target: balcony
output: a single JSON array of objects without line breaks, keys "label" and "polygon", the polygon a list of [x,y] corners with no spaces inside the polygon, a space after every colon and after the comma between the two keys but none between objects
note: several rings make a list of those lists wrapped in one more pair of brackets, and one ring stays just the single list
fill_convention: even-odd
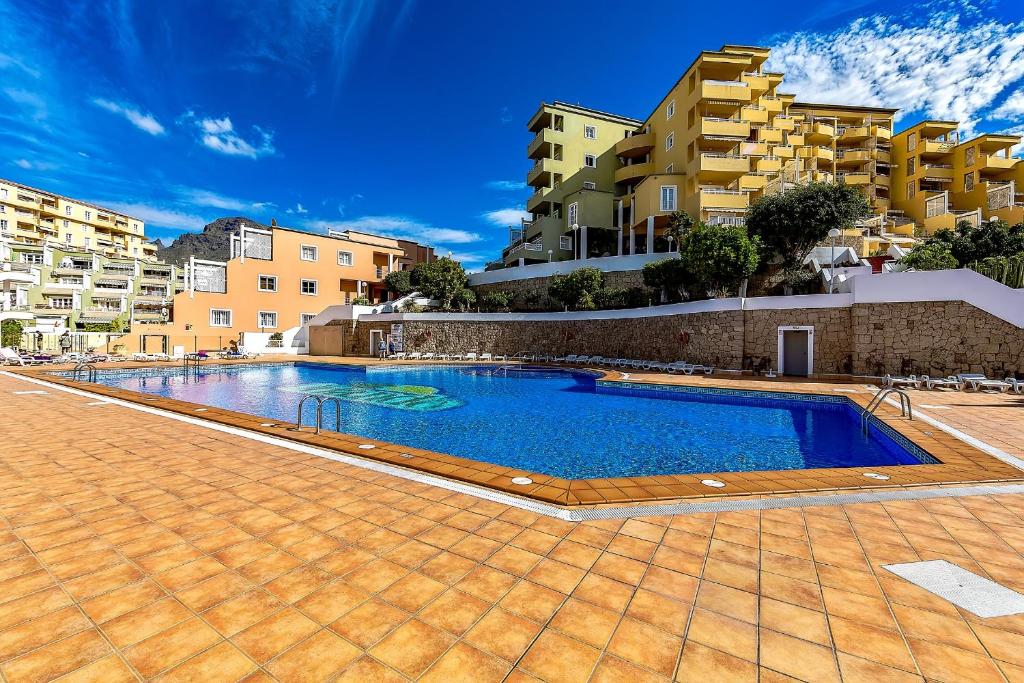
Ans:
[{"label": "balcony", "polygon": [[553,169],[558,162],[551,159],[541,159],[536,162],[527,175],[527,184],[533,187],[550,187],[552,178]]},{"label": "balcony", "polygon": [[700,209],[732,209],[745,211],[749,202],[749,196],[747,192],[731,190],[709,189],[700,189]]},{"label": "balcony", "polygon": [[788,136],[787,140],[789,144],[798,147],[804,146],[807,142],[803,133],[792,133]]},{"label": "balcony", "polygon": [[781,113],[783,109],[783,102],[781,98],[770,96],[765,96],[760,98],[760,102],[766,109],[770,113]]},{"label": "balcony", "polygon": [[953,165],[945,164],[921,164],[922,179],[937,182],[951,182],[954,176]]},{"label": "balcony", "polygon": [[986,170],[1003,171],[1013,169],[1019,160],[1015,158],[992,155],[980,155],[979,162],[979,166],[980,170]]},{"label": "balcony", "polygon": [[868,172],[849,172],[847,173],[839,173],[837,177],[838,182],[855,186],[865,186],[871,184],[871,174]]},{"label": "balcony", "polygon": [[735,81],[704,80],[701,84],[701,95],[703,99],[723,100],[733,102],[751,102],[752,94],[750,87],[746,83]]},{"label": "balcony", "polygon": [[836,151],[836,163],[862,163],[870,161],[874,158],[874,154],[872,150],[866,149],[841,149]]},{"label": "balcony", "polygon": [[750,133],[750,123],[746,121],[713,117],[703,117],[701,121],[701,135],[710,136],[745,138],[749,137]]},{"label": "balcony", "polygon": [[643,156],[652,150],[654,146],[654,134],[650,132],[645,133],[635,134],[618,141],[615,146],[615,154],[622,157],[633,158]]},{"label": "balcony", "polygon": [[768,77],[765,74],[744,72],[741,76],[741,80],[754,92],[764,92],[770,90],[770,82]]},{"label": "balcony", "polygon": [[545,190],[538,190],[528,198],[526,205],[526,210],[531,213],[538,213],[545,214],[550,210],[551,202]]},{"label": "balcony", "polygon": [[755,191],[762,190],[765,186],[767,182],[768,176],[761,174],[750,174],[742,176],[739,180],[739,186],[741,190],[750,191]]},{"label": "balcony", "polygon": [[547,158],[552,157],[552,146],[555,144],[562,144],[565,136],[563,131],[556,131],[550,128],[545,128],[540,130],[527,147],[527,156],[532,159]]},{"label": "balcony", "polygon": [[699,170],[702,175],[724,178],[733,178],[750,172],[750,158],[745,156],[727,154],[705,153],[700,154],[700,165]]},{"label": "balcony", "polygon": [[870,126],[848,126],[840,130],[839,138],[840,140],[850,142],[862,142],[870,137]]},{"label": "balcony", "polygon": [[874,183],[878,186],[886,188],[889,188],[891,184],[891,177],[888,175],[876,175],[874,178]]},{"label": "balcony", "polygon": [[783,139],[783,131],[780,129],[766,127],[757,129],[757,138],[759,142],[763,142],[776,144],[780,144]]},{"label": "balcony", "polygon": [[802,129],[808,143],[814,143],[830,142],[835,138],[836,130],[833,125],[819,122],[805,123]]},{"label": "balcony", "polygon": [[871,135],[881,140],[890,140],[892,136],[891,127],[880,125],[873,125],[871,128]]},{"label": "balcony", "polygon": [[796,122],[792,116],[780,115],[776,115],[772,120],[772,126],[781,130],[787,131],[791,131],[795,130]]},{"label": "balcony", "polygon": [[769,119],[769,113],[763,106],[757,105],[748,105],[741,108],[740,116],[743,121],[759,124],[766,124]]},{"label": "balcony", "polygon": [[833,161],[834,157],[834,153],[831,148],[816,146],[804,147],[800,149],[798,153],[801,158],[810,159],[815,159],[823,161]]},{"label": "balcony", "polygon": [[946,154],[952,151],[956,144],[955,142],[950,142],[931,140],[923,140],[920,146],[921,152],[923,154]]},{"label": "balcony", "polygon": [[875,157],[877,161],[885,164],[891,163],[891,153],[889,150],[879,149],[875,149]]},{"label": "balcony", "polygon": [[745,142],[740,144],[740,154],[742,155],[760,157],[770,155],[769,144],[763,143]]},{"label": "balcony", "polygon": [[772,148],[772,153],[776,156],[786,159],[790,159],[794,158],[796,151],[794,147],[790,145],[777,145]]},{"label": "balcony", "polygon": [[617,183],[625,183],[632,182],[650,175],[654,172],[653,163],[648,162],[624,166],[616,170],[614,174],[614,181]]},{"label": "balcony", "polygon": [[782,160],[778,157],[773,156],[760,159],[756,161],[756,171],[763,173],[776,173],[780,171],[782,167]]}]

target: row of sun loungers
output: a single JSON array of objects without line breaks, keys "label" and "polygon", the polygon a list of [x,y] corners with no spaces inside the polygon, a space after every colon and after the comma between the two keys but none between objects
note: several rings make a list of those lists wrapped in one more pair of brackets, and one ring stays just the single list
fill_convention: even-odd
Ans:
[{"label": "row of sun loungers", "polygon": [[419,352],[398,352],[387,356],[388,359],[397,360],[448,361],[463,361],[486,362],[499,361],[504,362],[508,360],[507,356],[488,353],[484,353],[478,354],[474,352],[450,354],[429,352],[425,353]]},{"label": "row of sun loungers", "polygon": [[617,358],[571,354],[563,356],[540,354],[519,353],[510,358],[515,361],[532,362],[549,362],[628,369],[664,371],[673,374],[687,374],[702,373],[710,376],[714,371],[714,366],[707,366],[680,361],[668,363],[663,362],[639,359]]},{"label": "row of sun loungers", "polygon": [[1024,381],[1009,377],[1004,380],[993,379],[979,373],[962,373],[957,375],[951,375],[947,377],[930,377],[926,375],[892,376],[887,374],[883,380],[883,386],[895,388],[901,387],[932,390],[942,388],[979,391],[986,390],[996,390],[1004,393],[1011,390],[1018,394],[1024,394]]}]

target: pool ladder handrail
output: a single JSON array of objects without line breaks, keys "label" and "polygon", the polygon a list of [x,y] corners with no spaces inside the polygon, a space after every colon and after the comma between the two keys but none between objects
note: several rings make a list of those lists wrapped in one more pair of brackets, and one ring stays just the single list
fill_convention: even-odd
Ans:
[{"label": "pool ladder handrail", "polygon": [[195,372],[198,376],[201,365],[201,357],[196,353],[194,354],[185,354],[183,357],[183,365],[184,373],[187,377],[190,367],[194,369]]},{"label": "pool ladder handrail", "polygon": [[299,402],[297,414],[296,425],[292,430],[295,431],[301,431],[302,427],[302,410],[304,405],[307,400],[313,400],[316,402],[315,427],[315,434],[320,434],[323,422],[323,410],[324,406],[333,402],[336,409],[336,431],[340,431],[340,410],[341,406],[340,401],[337,397],[333,397],[312,394],[304,396]]},{"label": "pool ladder handrail", "polygon": [[887,387],[882,389],[874,396],[861,413],[861,424],[863,433],[867,433],[868,429],[868,421],[869,417],[873,416],[874,412],[881,404],[889,393],[896,393],[900,399],[901,416],[913,420],[911,401],[909,394],[904,390],[894,387]]},{"label": "pool ladder handrail", "polygon": [[79,378],[80,373],[85,372],[86,374],[86,381],[95,383],[97,376],[97,367],[90,361],[82,361],[77,363],[72,372],[72,381],[80,381]]}]

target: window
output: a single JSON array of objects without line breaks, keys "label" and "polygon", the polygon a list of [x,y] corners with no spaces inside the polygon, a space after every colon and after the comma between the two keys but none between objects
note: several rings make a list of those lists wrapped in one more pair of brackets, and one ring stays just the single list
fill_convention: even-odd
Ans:
[{"label": "window", "polygon": [[135,247],[133,249],[133,255],[138,255],[138,249],[139,248]]},{"label": "window", "polygon": [[583,188],[592,190],[596,189],[596,183],[592,181],[584,181],[583,184]]},{"label": "window", "polygon": [[578,220],[578,203],[574,202],[569,205],[567,214],[568,220],[568,225],[571,226],[577,224]]},{"label": "window", "polygon": [[345,251],[339,250],[337,253],[337,259],[338,265],[343,266],[354,266],[354,256],[352,252]]},{"label": "window", "polygon": [[664,212],[676,211],[676,202],[677,186],[661,186],[660,190],[661,206],[660,210]]},{"label": "window", "polygon": [[674,99],[667,104],[666,110],[666,120],[670,119],[674,116],[676,104]]},{"label": "window", "polygon": [[0,198],[5,198],[5,200],[8,196],[8,190],[5,188],[0,188]]},{"label": "window", "polygon": [[908,159],[907,166],[907,176],[913,175],[916,171],[916,158],[912,157]]},{"label": "window", "polygon": [[908,199],[913,197],[915,193],[915,185],[916,185],[915,181],[911,181],[907,183],[907,197]]},{"label": "window", "polygon": [[84,212],[85,220],[91,220],[91,211],[88,211],[88,210]]},{"label": "window", "polygon": [[63,226],[64,228],[68,228],[70,227],[70,223],[67,219],[63,220]]},{"label": "window", "polygon": [[137,232],[138,231],[139,227],[137,223],[133,223],[133,231]]},{"label": "window", "polygon": [[584,130],[584,137],[587,139],[597,139],[597,133],[596,126],[590,125],[585,125]]},{"label": "window", "polygon": [[567,251],[571,251],[573,247],[572,246],[572,240],[570,236],[564,235],[559,236],[559,246],[560,250]]},{"label": "window", "polygon": [[317,314],[309,313],[300,313],[300,325],[305,326],[315,318]]},{"label": "window", "polygon": [[910,133],[907,138],[907,145],[908,151],[913,151],[917,146],[917,139],[918,141],[917,133]]},{"label": "window", "polygon": [[6,206],[2,205],[0,205],[0,213],[5,213],[6,211]]},{"label": "window", "polygon": [[976,163],[977,157],[977,147],[971,147],[966,150],[965,155],[965,166],[972,166]]},{"label": "window", "polygon": [[674,164],[669,163],[666,167],[665,172],[668,174],[672,174],[674,171]]},{"label": "window", "polygon": [[597,157],[592,154],[585,154],[584,159],[584,166],[592,168],[596,168],[597,164]]},{"label": "window", "polygon": [[258,311],[258,327],[262,328],[277,328],[277,313],[269,311]]},{"label": "window", "polygon": [[964,179],[964,188],[966,192],[972,191],[974,187],[974,173],[973,172],[965,174]]},{"label": "window", "polygon": [[41,265],[43,262],[43,255],[40,253],[22,253],[22,262],[30,264]]},{"label": "window", "polygon": [[665,140],[665,150],[667,151],[671,150],[674,144],[674,133],[670,133]]},{"label": "window", "polygon": [[72,207],[70,206],[66,206],[65,208],[65,212],[66,216],[72,216]]},{"label": "window", "polygon": [[84,247],[89,249],[91,241],[90,238],[86,237],[85,239],[84,237]]},{"label": "window", "polygon": [[301,245],[300,250],[300,259],[304,261],[318,261],[318,250],[316,246],[306,245]]},{"label": "window", "polygon": [[72,234],[70,233],[65,234],[66,239],[66,243],[70,244],[72,242],[73,238]]},{"label": "window", "polygon": [[303,295],[317,295],[317,280],[310,280],[302,279],[300,282],[300,293]]},{"label": "window", "polygon": [[210,327],[231,327],[232,311],[227,309],[210,309]]},{"label": "window", "polygon": [[8,226],[8,221],[5,219],[0,219],[0,229],[5,230],[7,230]]},{"label": "window", "polygon": [[277,292],[277,276],[259,275],[258,278],[258,291],[267,292]]}]

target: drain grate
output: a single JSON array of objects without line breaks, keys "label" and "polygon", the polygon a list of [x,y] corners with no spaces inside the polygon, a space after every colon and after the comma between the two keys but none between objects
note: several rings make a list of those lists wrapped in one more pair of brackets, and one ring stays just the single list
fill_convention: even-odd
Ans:
[{"label": "drain grate", "polygon": [[1008,588],[944,560],[934,560],[882,566],[887,570],[916,585],[982,618],[998,617],[1024,613],[1024,596]]}]

